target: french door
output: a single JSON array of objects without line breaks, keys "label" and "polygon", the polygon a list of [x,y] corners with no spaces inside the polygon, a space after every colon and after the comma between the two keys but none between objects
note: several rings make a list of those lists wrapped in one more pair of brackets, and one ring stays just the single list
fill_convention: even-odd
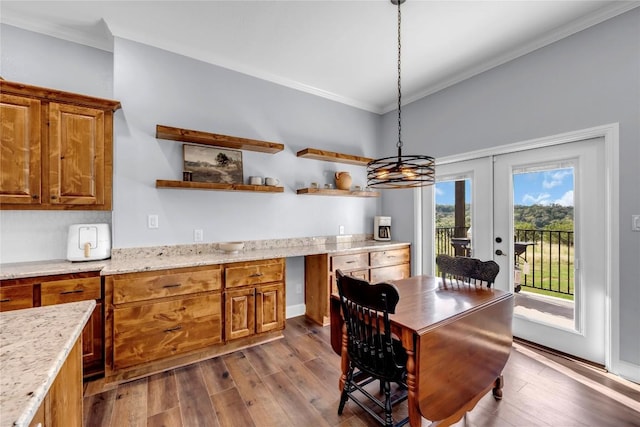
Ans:
[{"label": "french door", "polygon": [[[437,184],[423,191],[424,235],[436,236],[439,228],[434,222],[437,199],[451,189],[451,182],[464,182],[467,191],[465,203],[469,227],[470,255],[484,260],[493,259],[501,266],[495,287],[517,294],[513,322],[514,336],[598,363],[605,364],[607,314],[606,297],[605,186],[604,139],[591,139],[517,151],[439,165],[436,169]],[[566,216],[561,220],[545,219],[545,223],[530,223],[514,216],[523,212],[539,212],[543,215],[562,213]],[[434,273],[434,258],[442,249],[435,243],[425,245],[423,261],[425,273]],[[553,278],[535,282],[533,275],[543,273]],[[553,194],[560,185],[564,185],[562,195]],[[552,231],[560,223],[563,233]],[[525,204],[538,205],[531,209],[522,208]],[[538,184],[530,184],[535,178],[539,179]]]},{"label": "french door", "polygon": [[[527,261],[520,262],[518,251],[527,251],[541,260],[539,273],[548,277],[539,285],[535,284],[528,293],[526,285],[517,296],[513,327],[515,336],[601,364],[605,363],[606,287],[605,196],[604,139],[598,138],[494,156],[493,204],[494,258],[503,273],[497,280],[496,288],[516,291],[516,280],[521,281],[524,274],[521,264],[528,267]],[[572,218],[564,220],[564,225],[572,223],[572,230],[556,231],[553,222],[545,227],[555,231],[532,231],[529,235],[537,234],[538,238],[516,237],[527,234],[517,232],[513,209],[524,197],[540,202],[543,209],[548,209],[573,206]],[[543,177],[540,188],[531,185],[530,181],[536,177]],[[551,196],[553,189],[564,184],[563,193]],[[547,288],[555,292],[551,296],[535,292],[546,292]]]}]

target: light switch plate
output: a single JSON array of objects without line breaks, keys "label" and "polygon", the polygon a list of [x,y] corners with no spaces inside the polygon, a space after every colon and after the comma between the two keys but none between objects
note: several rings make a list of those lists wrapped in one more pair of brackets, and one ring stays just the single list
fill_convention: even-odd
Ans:
[{"label": "light switch plate", "polygon": [[194,242],[202,242],[203,240],[203,230],[201,229],[194,229]]},{"label": "light switch plate", "polygon": [[632,215],[632,231],[640,231],[640,215]]}]

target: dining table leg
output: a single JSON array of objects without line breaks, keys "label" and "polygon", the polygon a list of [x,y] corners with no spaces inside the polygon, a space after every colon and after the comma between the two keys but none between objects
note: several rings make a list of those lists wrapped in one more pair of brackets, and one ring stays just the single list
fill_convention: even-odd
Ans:
[{"label": "dining table leg", "polygon": [[343,323],[342,328],[342,337],[341,360],[341,374],[339,382],[339,390],[342,392],[346,383],[349,366],[348,347],[348,338],[346,328],[346,324]]},{"label": "dining table leg", "polygon": [[419,408],[418,393],[417,386],[418,382],[416,370],[416,347],[417,349],[416,337],[409,331],[408,330],[397,331],[401,334],[402,343],[407,355],[406,370],[407,368],[407,380],[408,396],[407,403],[408,407],[409,423],[410,427],[420,427],[422,424],[422,416]]}]

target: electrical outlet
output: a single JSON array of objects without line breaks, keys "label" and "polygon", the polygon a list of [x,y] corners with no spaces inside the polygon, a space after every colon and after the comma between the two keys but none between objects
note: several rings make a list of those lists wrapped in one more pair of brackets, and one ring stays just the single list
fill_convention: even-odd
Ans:
[{"label": "electrical outlet", "polygon": [[296,287],[296,292],[297,294],[301,294],[302,292],[302,284],[297,284]]},{"label": "electrical outlet", "polygon": [[342,225],[340,225],[339,228],[339,235],[343,235],[345,232],[345,227]]},{"label": "electrical outlet", "polygon": [[640,231],[640,215],[632,215],[632,231]]},{"label": "electrical outlet", "polygon": [[154,214],[150,214],[149,216],[148,214],[148,228],[151,229],[155,229],[159,228],[159,222],[158,215]]},{"label": "electrical outlet", "polygon": [[202,242],[203,240],[203,230],[201,229],[194,229],[194,242]]}]

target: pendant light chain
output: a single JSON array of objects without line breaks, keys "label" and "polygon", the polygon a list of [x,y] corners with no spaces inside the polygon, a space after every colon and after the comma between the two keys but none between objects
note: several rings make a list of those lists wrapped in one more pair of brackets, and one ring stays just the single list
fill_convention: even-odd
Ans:
[{"label": "pendant light chain", "polygon": [[402,111],[401,68],[401,5],[406,0],[390,0],[392,4],[397,5],[397,23],[398,37],[397,57],[398,75],[397,80],[398,100],[398,140],[396,144],[397,152],[396,156],[378,158],[370,161],[367,165],[367,184],[368,188],[387,189],[415,188],[435,184],[435,160],[432,156],[420,155],[402,155],[402,135],[401,131],[402,123],[401,119]]},{"label": "pendant light chain", "polygon": [[398,92],[398,137],[397,148],[401,150],[403,143],[402,144],[401,131],[402,124],[401,121],[401,96],[402,98],[401,89],[401,7],[401,3],[402,2],[398,1],[398,25],[397,29],[398,33],[397,40],[398,38],[398,58],[397,62],[398,82],[397,86]]}]

